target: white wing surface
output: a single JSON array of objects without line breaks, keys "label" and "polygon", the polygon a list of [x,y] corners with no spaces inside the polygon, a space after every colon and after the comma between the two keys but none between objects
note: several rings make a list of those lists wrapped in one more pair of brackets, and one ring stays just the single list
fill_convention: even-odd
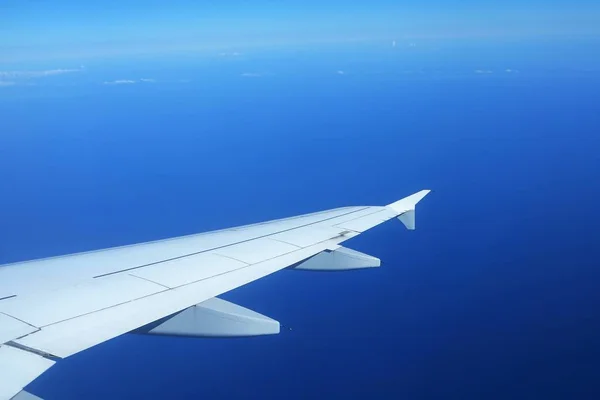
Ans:
[{"label": "white wing surface", "polygon": [[396,216],[409,229],[414,229],[414,207],[429,191],[425,190],[384,207],[349,207],[207,233],[90,252],[0,266],[0,400],[37,398],[21,390],[58,361],[120,335],[131,332],[150,334],[201,337],[233,337],[279,333],[279,322],[247,309],[215,297],[284,268],[316,270],[339,270],[374,267],[381,265],[377,258],[341,247],[340,243]]}]

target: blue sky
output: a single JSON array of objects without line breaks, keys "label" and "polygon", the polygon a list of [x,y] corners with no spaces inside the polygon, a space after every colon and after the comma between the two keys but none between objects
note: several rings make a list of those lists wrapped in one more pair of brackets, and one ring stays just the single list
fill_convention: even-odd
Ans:
[{"label": "blue sky", "polygon": [[280,46],[356,41],[400,40],[404,38],[427,38],[440,41],[485,38],[525,38],[567,36],[596,36],[600,34],[600,6],[594,1],[462,1],[458,4],[442,1],[399,1],[381,0],[353,3],[342,1],[305,2],[301,1],[236,1],[216,2],[176,1],[167,3],[156,1],[121,1],[85,2],[61,0],[52,2],[7,0],[0,5],[0,63],[68,59],[88,57],[124,56],[132,54],[167,54],[179,52],[210,52],[216,49]]}]

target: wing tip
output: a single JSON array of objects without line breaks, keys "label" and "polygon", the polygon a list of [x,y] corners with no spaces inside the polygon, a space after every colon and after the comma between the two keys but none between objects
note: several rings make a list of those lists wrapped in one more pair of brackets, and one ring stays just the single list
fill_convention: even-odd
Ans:
[{"label": "wing tip", "polygon": [[424,189],[411,195],[401,199],[386,206],[390,208],[399,213],[402,213],[407,211],[414,210],[415,206],[426,196],[432,191],[428,189]]}]

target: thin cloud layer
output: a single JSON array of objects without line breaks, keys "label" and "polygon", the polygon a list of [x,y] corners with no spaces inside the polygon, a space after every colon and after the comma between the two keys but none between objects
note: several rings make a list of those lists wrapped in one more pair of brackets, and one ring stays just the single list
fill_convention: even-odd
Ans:
[{"label": "thin cloud layer", "polygon": [[158,82],[155,79],[151,78],[141,78],[137,80],[127,79],[121,79],[110,81],[104,81],[103,84],[106,85],[129,85],[139,83],[154,83]]},{"label": "thin cloud layer", "polygon": [[40,70],[37,71],[33,70],[2,71],[0,71],[0,78],[5,79],[26,79],[39,78],[58,75],[80,72],[84,70],[83,66],[77,69],[62,69]]},{"label": "thin cloud layer", "polygon": [[255,77],[261,77],[262,75],[262,74],[251,72],[246,72],[241,74],[242,77],[250,77],[248,78]]},{"label": "thin cloud layer", "polygon": [[135,80],[121,79],[120,80],[108,81],[103,82],[104,85],[122,85],[135,84],[136,82]]}]

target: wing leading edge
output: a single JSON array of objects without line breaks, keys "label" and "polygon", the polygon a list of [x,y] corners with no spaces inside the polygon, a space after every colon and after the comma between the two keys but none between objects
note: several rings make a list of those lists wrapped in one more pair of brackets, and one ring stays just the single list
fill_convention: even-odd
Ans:
[{"label": "wing leading edge", "polygon": [[216,298],[221,294],[285,268],[317,270],[342,270],[377,267],[381,264],[377,258],[341,247],[341,243],[396,216],[409,229],[415,229],[415,205],[430,192],[424,190],[383,207],[349,207],[219,231],[86,253],[9,265],[0,268],[0,400],[32,398],[23,388],[59,360],[128,332],[189,335],[198,337],[213,336],[245,336],[279,333],[279,326],[277,322],[252,311]]}]

